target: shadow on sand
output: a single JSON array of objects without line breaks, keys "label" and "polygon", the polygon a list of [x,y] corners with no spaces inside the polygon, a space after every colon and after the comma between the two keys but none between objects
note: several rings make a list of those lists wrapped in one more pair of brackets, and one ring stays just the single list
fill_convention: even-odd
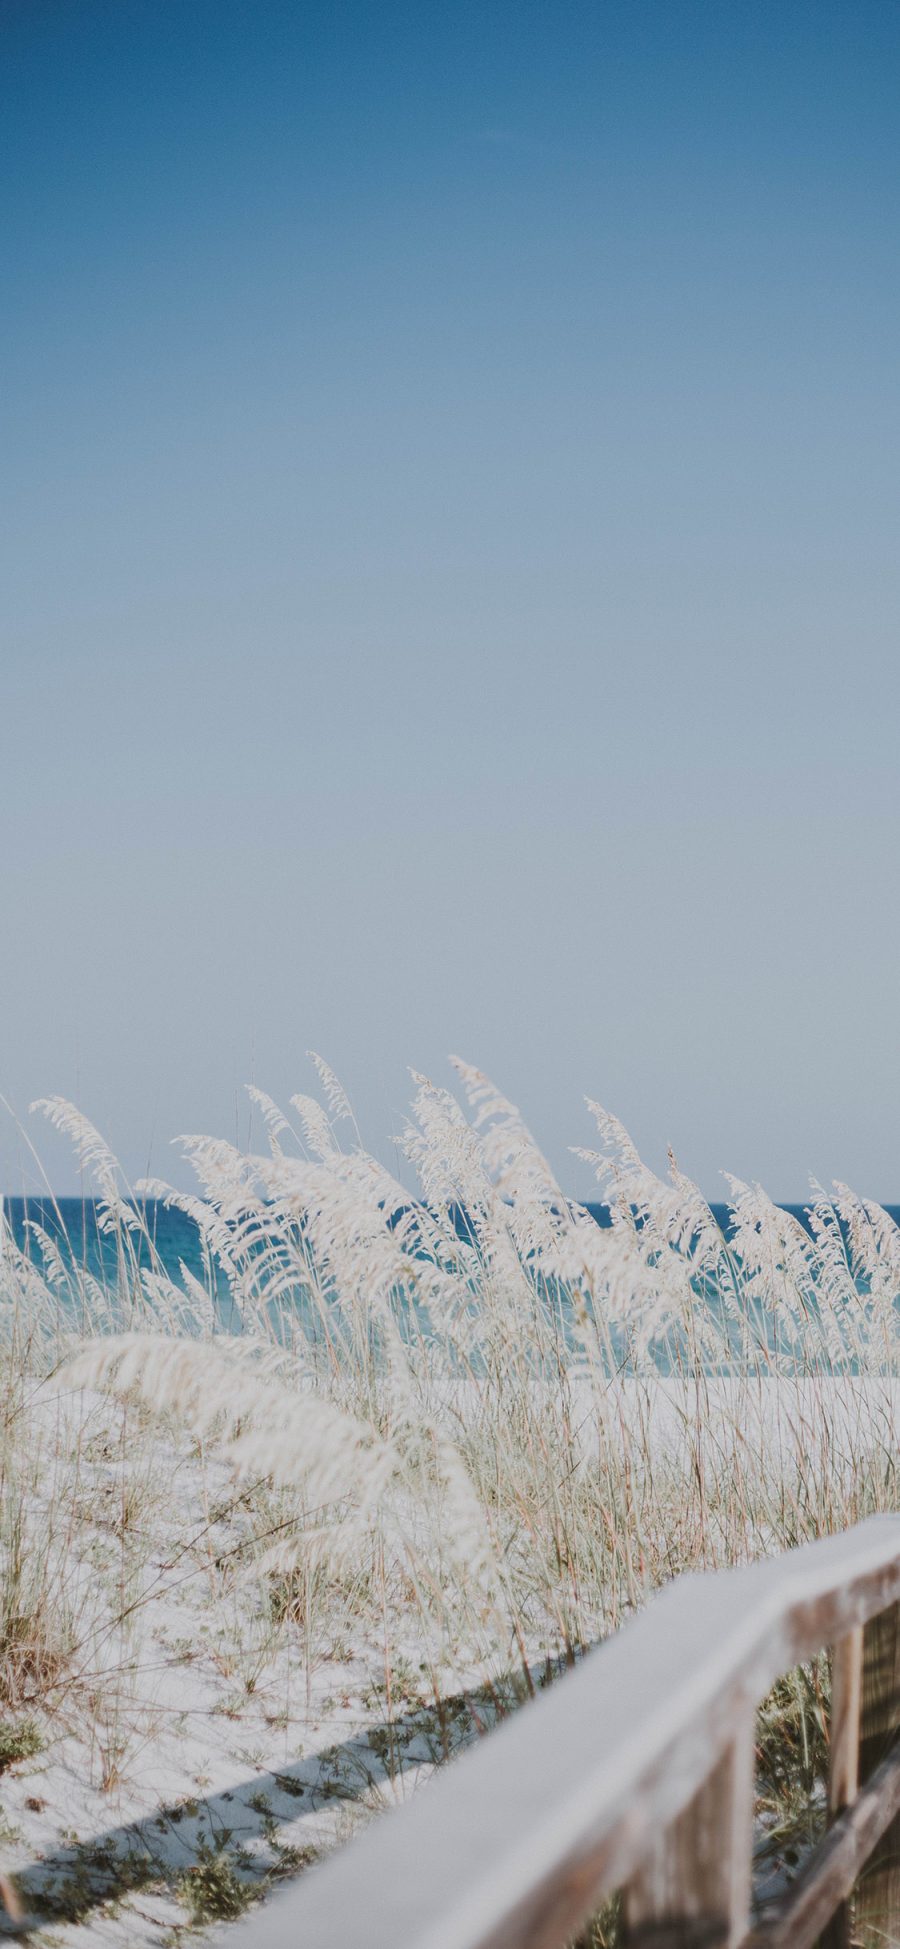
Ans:
[{"label": "shadow on sand", "polygon": [[73,1842],[19,1869],[14,1876],[26,1922],[16,1924],[0,1910],[0,1935],[21,1936],[54,1923],[80,1923],[108,1904],[139,1892],[161,1900],[158,1915],[147,1916],[171,1927],[184,1920],[227,1920],[261,1897],[275,1883],[303,1871],[324,1848],[348,1837],[363,1814],[390,1807],[416,1790],[417,1777],[457,1751],[497,1719],[497,1698],[456,1694],[442,1701],[440,1709],[418,1705],[389,1722],[365,1726],[345,1741],[274,1770],[262,1771],[226,1790],[162,1806],[151,1816],[111,1827],[86,1842]]}]

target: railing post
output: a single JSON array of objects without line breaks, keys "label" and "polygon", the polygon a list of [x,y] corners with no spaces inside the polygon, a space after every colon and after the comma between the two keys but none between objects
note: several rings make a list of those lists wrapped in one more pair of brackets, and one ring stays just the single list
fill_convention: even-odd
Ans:
[{"label": "railing post", "polygon": [[[833,1646],[828,1789],[827,1801],[829,1825],[856,1801],[859,1784],[860,1735],[862,1690],[863,1630],[857,1626]],[[849,1949],[851,1938],[851,1904],[845,1900],[839,1904],[820,1939],[821,1949]]]},{"label": "railing post", "polygon": [[856,1627],[834,1646],[832,1656],[832,1686],[828,1794],[828,1813],[830,1822],[856,1800],[859,1783],[859,1757],[862,1693],[863,1627]]},{"label": "railing post", "polygon": [[[900,1730],[900,1604],[895,1603],[872,1619],[863,1632],[861,1733],[859,1751],[860,1780],[864,1783],[878,1765]],[[886,1949],[887,1944],[900,1938],[900,1816],[896,1817],[877,1844],[861,1876],[855,1894],[854,1940],[864,1949]]]},{"label": "railing post", "polygon": [[676,1821],[656,1839],[642,1866],[623,1893],[628,1944],[656,1949],[735,1949],[749,1927],[754,1769],[754,1719],[748,1708],[715,1769]]}]

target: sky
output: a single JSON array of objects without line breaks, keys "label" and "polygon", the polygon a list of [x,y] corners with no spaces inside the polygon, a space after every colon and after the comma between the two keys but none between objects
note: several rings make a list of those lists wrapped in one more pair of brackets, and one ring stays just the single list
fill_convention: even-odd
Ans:
[{"label": "sky", "polygon": [[[724,1166],[784,1199],[803,1198],[810,1172],[900,1200],[898,351],[900,304],[900,9],[880,1],[450,0],[441,8],[388,0],[2,0],[0,12],[0,1086],[62,1191],[78,1183],[67,1152],[27,1111],[32,1098],[61,1091],[99,1123],[129,1172],[183,1177],[170,1139],[187,1130],[250,1138],[245,1082],[283,1098],[310,1085],[309,1047],[327,1056],[354,1099],[364,1138],[388,1163],[410,1099],[409,1065],[447,1083],[450,1051],[482,1066],[519,1105],[568,1188],[589,1195],[587,1095],[616,1112],[657,1167],[668,1144],[711,1196]],[[35,1181],[23,1138],[10,1117],[0,1133],[0,1185]]]}]

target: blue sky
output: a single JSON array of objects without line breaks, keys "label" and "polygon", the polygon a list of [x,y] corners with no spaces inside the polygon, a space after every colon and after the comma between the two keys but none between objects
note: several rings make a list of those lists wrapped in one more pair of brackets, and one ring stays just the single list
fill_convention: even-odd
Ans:
[{"label": "blue sky", "polygon": [[[282,1097],[307,1083],[304,1050],[318,1046],[344,1077],[375,1148],[402,1123],[408,1063],[442,1078],[451,1048],[484,1066],[523,1107],[568,1184],[588,1188],[565,1146],[590,1140],[582,1094],[608,1102],[657,1163],[667,1141],[710,1192],[722,1165],[800,1197],[809,1169],[900,1198],[898,818],[898,244],[900,12],[884,4],[599,4],[297,5],[229,0],[5,0],[0,16],[0,546],[2,581],[0,1085],[18,1108],[51,1089],[77,1096],[135,1171],[172,1168],[166,1140],[185,1128],[247,1133],[239,1087],[252,1079]],[[65,1155],[41,1137],[55,1183],[72,1183]],[[16,1139],[0,1151],[7,1188],[22,1178]]]}]

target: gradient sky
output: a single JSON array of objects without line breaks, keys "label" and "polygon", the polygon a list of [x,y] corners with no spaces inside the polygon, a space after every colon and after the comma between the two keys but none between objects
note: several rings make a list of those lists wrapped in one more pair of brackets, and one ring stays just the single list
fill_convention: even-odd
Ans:
[{"label": "gradient sky", "polygon": [[[407,1063],[446,1081],[450,1049],[483,1065],[521,1106],[572,1190],[590,1187],[565,1147],[590,1141],[585,1092],[615,1108],[656,1164],[666,1144],[713,1195],[720,1166],[802,1197],[808,1171],[900,1198],[898,331],[900,311],[900,9],[894,3],[452,0],[442,7],[312,0],[3,0],[0,6],[0,552],[2,560],[0,1085],[19,1111],[48,1090],[75,1095],[134,1172],[177,1169],[167,1139],[183,1129],[247,1134],[240,1085],[252,1079],[282,1098],[309,1082],[304,1050],[319,1047],[346,1080],[367,1139],[388,1158],[408,1100]],[[75,1184],[66,1152],[35,1131],[58,1189]],[[19,1140],[5,1131],[0,1183],[21,1188]]]}]

